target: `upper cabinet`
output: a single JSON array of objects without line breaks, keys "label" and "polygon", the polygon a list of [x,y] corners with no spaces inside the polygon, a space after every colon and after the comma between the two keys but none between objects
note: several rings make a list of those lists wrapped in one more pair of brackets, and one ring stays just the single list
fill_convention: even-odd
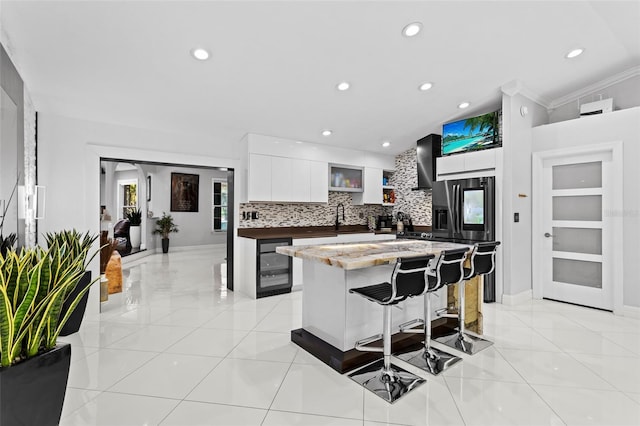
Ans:
[{"label": "upper cabinet", "polygon": [[280,202],[312,202],[319,203],[328,201],[327,177],[328,163],[257,154],[250,154],[248,169],[248,201],[263,202],[267,201]]},{"label": "upper cabinet", "polygon": [[271,189],[272,189],[271,179],[272,171],[272,157],[270,156],[257,154],[249,154],[248,175],[248,192],[247,196],[249,201],[271,201],[272,197]]},{"label": "upper cabinet", "polygon": [[498,160],[502,154],[502,148],[491,149],[447,156],[437,158],[436,174],[438,181],[488,176],[494,176]]},{"label": "upper cabinet", "polygon": [[363,192],[363,167],[358,167],[335,165],[331,164],[329,167],[329,190],[332,191],[355,192]]},{"label": "upper cabinet", "polygon": [[247,154],[242,160],[243,169],[246,170],[246,187],[241,185],[245,192],[240,197],[241,202],[295,202],[328,203],[328,191],[346,191],[353,192],[354,204],[382,204],[382,170],[395,168],[395,156],[353,150],[262,135],[248,134],[241,141]]},{"label": "upper cabinet", "polygon": [[383,170],[378,168],[368,167],[364,167],[364,189],[361,193],[353,194],[353,204],[357,205],[370,204],[382,204],[382,196],[383,192],[382,188]]}]

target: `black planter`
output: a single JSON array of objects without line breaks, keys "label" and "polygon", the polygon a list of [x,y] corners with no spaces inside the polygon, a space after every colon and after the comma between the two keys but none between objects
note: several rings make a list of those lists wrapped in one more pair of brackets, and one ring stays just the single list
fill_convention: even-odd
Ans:
[{"label": "black planter", "polygon": [[164,253],[168,253],[169,245],[169,238],[163,238],[162,241],[162,252]]},{"label": "black planter", "polygon": [[[66,336],[79,331],[85,311],[89,294],[89,292],[86,292],[74,311],[69,318],[67,322],[63,327],[60,333],[61,336]],[[85,271],[84,275],[83,275],[74,289],[64,303],[59,317],[62,319],[69,309],[72,302],[77,296],[83,288],[87,286],[91,281],[91,271]]]},{"label": "black planter", "polygon": [[10,367],[0,368],[0,426],[29,425],[47,426],[59,424],[63,406],[69,372],[71,352],[71,344],[60,344],[50,351]]}]

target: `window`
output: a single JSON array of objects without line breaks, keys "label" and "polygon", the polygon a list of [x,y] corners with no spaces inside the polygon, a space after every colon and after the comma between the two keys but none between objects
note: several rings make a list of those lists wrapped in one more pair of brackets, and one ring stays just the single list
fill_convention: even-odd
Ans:
[{"label": "window", "polygon": [[119,203],[121,207],[122,218],[126,218],[128,212],[136,211],[138,207],[137,180],[118,180],[119,189]]},{"label": "window", "polygon": [[213,179],[212,182],[212,219],[213,217],[212,228],[215,231],[226,231],[228,218],[227,215],[228,191],[227,180]]}]

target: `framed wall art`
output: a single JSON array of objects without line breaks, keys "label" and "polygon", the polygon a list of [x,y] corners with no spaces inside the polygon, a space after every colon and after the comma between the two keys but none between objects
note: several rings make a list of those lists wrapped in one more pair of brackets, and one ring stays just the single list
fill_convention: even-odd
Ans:
[{"label": "framed wall art", "polygon": [[175,173],[171,173],[171,200],[170,211],[175,212],[198,212],[199,179],[199,175],[193,174]]}]

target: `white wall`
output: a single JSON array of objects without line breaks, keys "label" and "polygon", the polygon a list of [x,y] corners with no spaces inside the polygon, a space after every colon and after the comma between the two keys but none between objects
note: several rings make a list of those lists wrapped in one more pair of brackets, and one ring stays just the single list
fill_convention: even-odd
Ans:
[{"label": "white wall", "polygon": [[534,140],[533,151],[537,152],[563,148],[607,142],[622,141],[624,154],[623,169],[623,212],[612,212],[604,206],[605,214],[611,214],[615,217],[621,217],[623,222],[623,302],[625,306],[640,307],[640,286],[638,280],[637,268],[640,263],[640,251],[637,246],[640,238],[640,106],[607,114],[584,117],[572,120],[551,124],[533,129]]},{"label": "white wall", "polygon": [[[545,108],[521,94],[503,94],[503,161],[501,185],[502,211],[502,231],[500,251],[503,259],[503,295],[516,295],[532,289],[532,280],[531,265],[532,261],[531,242],[532,216],[531,196],[532,188],[531,160],[532,146],[532,128],[548,122],[548,116]],[[514,223],[514,215],[519,212],[519,223]],[[523,106],[527,108],[527,113],[523,116],[520,111]],[[526,195],[522,198],[519,194]]]},{"label": "white wall", "polygon": [[[98,234],[99,228],[98,206],[100,202],[100,158],[125,158],[133,160],[214,167],[238,168],[240,161],[230,158],[236,147],[235,141],[212,141],[202,137],[171,134],[150,130],[80,120],[41,113],[38,122],[38,183],[47,187],[47,209],[45,218],[39,221],[39,234],[75,228],[82,232],[87,230]],[[99,290],[95,285],[90,292],[90,309],[94,310],[99,304]],[[98,273],[97,261],[92,264],[94,278]],[[236,176],[236,182],[242,185],[242,176]],[[238,201],[234,206],[238,212]],[[237,279],[236,271],[233,279]]]},{"label": "white wall", "polygon": [[591,91],[568,103],[558,107],[549,112],[549,122],[553,123],[572,119],[579,118],[580,105],[601,99],[613,98],[614,110],[621,110],[630,108],[640,106],[640,74],[604,88]]},{"label": "white wall", "polygon": [[[154,219],[161,217],[163,212],[171,215],[178,227],[179,232],[170,235],[171,247],[189,246],[211,244],[226,244],[226,232],[212,232],[212,178],[226,179],[227,172],[208,169],[159,166],[153,175],[152,188],[152,198]],[[199,205],[198,212],[170,212],[170,199],[171,177],[172,172],[199,175]],[[156,247],[160,246],[161,236],[156,235]],[[155,229],[155,220],[151,220],[151,227]]]}]

